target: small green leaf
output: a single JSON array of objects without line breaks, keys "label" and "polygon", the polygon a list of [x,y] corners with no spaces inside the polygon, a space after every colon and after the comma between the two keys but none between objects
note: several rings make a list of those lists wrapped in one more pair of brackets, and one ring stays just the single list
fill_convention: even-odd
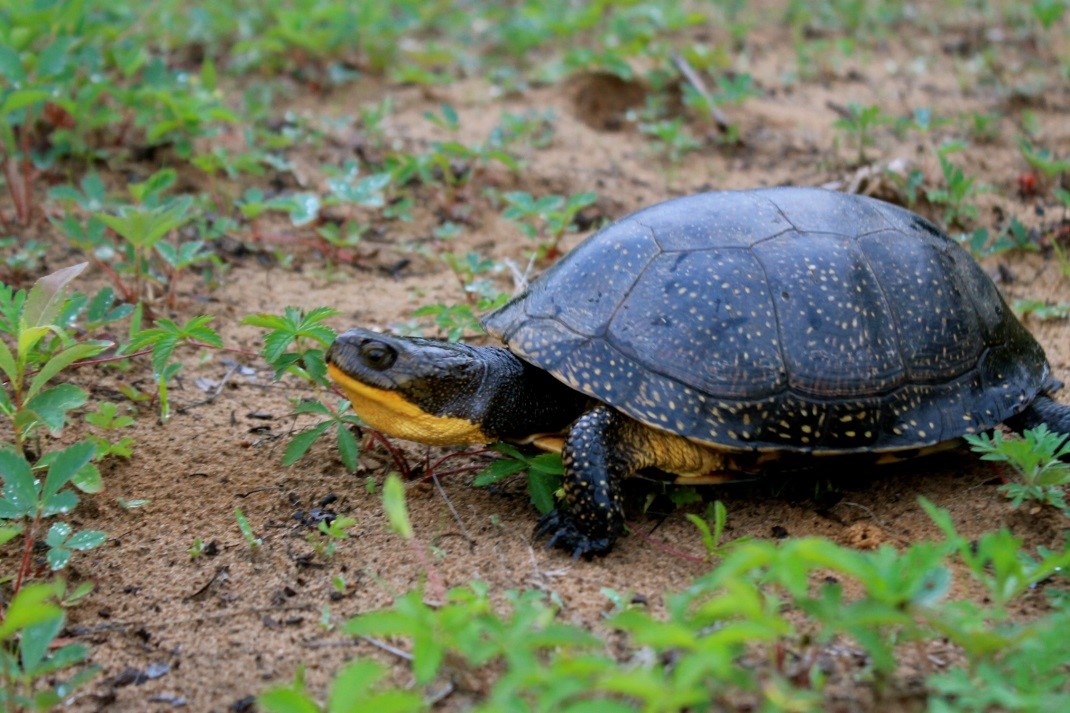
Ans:
[{"label": "small green leaf", "polygon": [[37,280],[31,289],[26,299],[23,310],[23,320],[25,325],[29,327],[47,327],[52,326],[62,307],[66,294],[66,286],[85,269],[88,263],[84,262],[54,272]]},{"label": "small green leaf", "polygon": [[72,528],[67,522],[55,522],[49,529],[45,539],[46,544],[50,547],[58,547],[63,545],[72,532]]},{"label": "small green leaf", "polygon": [[12,86],[20,84],[26,80],[26,72],[18,52],[6,43],[0,43],[0,75],[3,75]]},{"label": "small green leaf", "polygon": [[32,584],[22,587],[9,604],[3,620],[0,624],[0,641],[9,639],[15,634],[37,624],[63,616],[63,610],[51,601],[55,598],[57,591],[55,583],[47,584]]},{"label": "small green leaf", "polygon": [[37,501],[37,492],[31,467],[25,458],[9,448],[0,449],[0,474],[4,481],[3,490],[4,498],[14,511],[21,514],[31,514],[35,508]]},{"label": "small green leaf", "polygon": [[408,514],[405,496],[405,488],[397,473],[391,473],[387,478],[383,488],[383,503],[391,528],[405,539],[412,539],[414,532]]},{"label": "small green leaf", "polygon": [[86,391],[72,384],[61,384],[42,391],[24,404],[24,410],[34,413],[43,422],[53,435],[60,435],[65,424],[67,412],[84,404],[87,398]]},{"label": "small green leaf", "polygon": [[[5,544],[19,535],[22,531],[22,527],[0,527],[0,545]],[[4,515],[0,515],[0,517],[5,517]]]},{"label": "small green leaf", "polygon": [[[81,468],[72,478],[71,482],[79,491],[89,494],[95,494],[101,492],[103,488],[103,481],[99,470],[96,465],[91,462]],[[121,450],[112,452],[118,455],[123,455],[129,458],[130,452],[128,451]]]},{"label": "small green leaf", "polygon": [[47,503],[72,479],[77,472],[87,464],[95,452],[96,448],[95,444],[88,440],[84,440],[70,446],[59,453],[54,459],[49,467],[42,493],[42,501]]},{"label": "small green leaf", "polygon": [[321,713],[321,709],[306,693],[289,688],[274,688],[260,695],[257,699],[257,704],[268,713]]},{"label": "small green leaf", "polygon": [[560,486],[561,479],[552,476],[535,472],[530,472],[528,478],[528,486],[529,494],[533,503],[540,512],[544,514],[553,510],[556,506],[555,493]]},{"label": "small green leaf", "polygon": [[314,399],[305,399],[298,403],[293,410],[293,414],[315,414],[330,417],[333,415],[329,408],[321,402]]},{"label": "small green leaf", "polygon": [[0,108],[0,117],[40,103],[48,100],[51,96],[46,92],[41,90],[31,89],[15,90],[6,96]]},{"label": "small green leaf", "polygon": [[293,465],[296,461],[303,457],[315,441],[332,425],[333,421],[324,421],[309,429],[294,436],[286,448],[284,453],[283,464],[287,466]]},{"label": "small green leaf", "polygon": [[[32,625],[28,626],[23,630],[19,645],[19,652],[22,663],[23,675],[32,678],[36,678],[38,674],[37,669],[45,658],[53,642],[63,626],[65,617],[61,614]],[[53,566],[53,570],[59,568]]]},{"label": "small green leaf", "polygon": [[65,490],[58,493],[48,500],[42,500],[42,515],[48,517],[72,512],[78,506],[79,498],[73,491]]},{"label": "small green leaf", "polygon": [[353,472],[357,470],[359,453],[360,452],[358,440],[344,422],[337,425],[337,441],[339,453],[343,463],[349,472]]},{"label": "small green leaf", "polygon": [[112,342],[95,341],[79,343],[57,354],[47,361],[41,369],[34,377],[26,394],[25,398],[30,399],[38,393],[43,386],[61,371],[77,361],[94,356],[110,346]]},{"label": "small green leaf", "polygon": [[8,346],[2,341],[0,341],[0,370],[2,370],[7,378],[9,384],[15,382],[18,377],[16,362]]},{"label": "small green leaf", "polygon": [[105,532],[94,530],[85,530],[74,534],[67,542],[66,546],[72,549],[82,551],[92,549],[100,546],[107,540],[107,536]]},{"label": "small green leaf", "polygon": [[383,677],[385,670],[383,666],[375,661],[358,659],[348,664],[339,671],[331,687],[328,705],[329,713],[340,713],[361,710],[355,706],[368,697],[372,686]]}]

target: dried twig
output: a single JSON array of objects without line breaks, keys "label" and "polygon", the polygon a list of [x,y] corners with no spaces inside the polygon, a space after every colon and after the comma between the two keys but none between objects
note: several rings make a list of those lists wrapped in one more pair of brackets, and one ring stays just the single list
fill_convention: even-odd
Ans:
[{"label": "dried twig", "polygon": [[712,95],[702,78],[685,57],[674,51],[672,55],[672,60],[684,77],[698,93],[702,95],[705,100],[711,116],[720,132],[727,133],[731,125],[726,115],[717,107],[713,101]]}]

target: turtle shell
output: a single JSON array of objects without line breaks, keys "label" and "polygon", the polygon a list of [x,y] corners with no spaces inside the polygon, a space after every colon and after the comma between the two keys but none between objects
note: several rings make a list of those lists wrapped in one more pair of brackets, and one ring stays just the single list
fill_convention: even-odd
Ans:
[{"label": "turtle shell", "polygon": [[907,210],[870,198],[810,188],[777,188],[735,192],[714,192],[667,201],[632,214],[589,237],[510,302],[484,319],[485,327],[518,355],[569,385],[650,426],[723,448],[842,452],[916,448],[990,428],[1024,409],[1047,383],[1050,371],[1042,348],[1014,316],[987,275],[963,249],[931,223]]}]

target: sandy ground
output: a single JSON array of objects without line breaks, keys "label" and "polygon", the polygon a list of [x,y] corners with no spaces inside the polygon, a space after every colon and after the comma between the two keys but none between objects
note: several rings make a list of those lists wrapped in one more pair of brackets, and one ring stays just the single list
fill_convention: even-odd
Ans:
[{"label": "sandy ground", "polygon": [[[104,547],[75,557],[68,576],[96,585],[87,602],[72,611],[68,635],[89,645],[102,674],[76,697],[75,711],[249,710],[249,699],[271,684],[286,681],[303,662],[312,688],[318,691],[345,660],[368,655],[395,666],[392,656],[320,625],[325,606],[333,623],[382,606],[427,579],[427,567],[387,527],[378,492],[368,492],[394,465],[381,448],[366,447],[357,473],[347,473],[330,443],[320,442],[293,468],[280,464],[288,436],[314,421],[289,417],[292,400],[309,392],[292,378],[272,384],[270,369],[257,358],[188,352],[181,379],[171,395],[180,410],[167,425],[158,425],[146,406],[131,433],[137,444],[133,458],[105,465],[106,492],[86,499],[72,518],[77,527],[103,529],[110,537]],[[320,148],[294,157],[313,184],[322,179],[316,167],[343,161],[363,139],[352,123],[324,120],[354,115],[360,103],[392,96],[396,107],[386,135],[411,150],[447,137],[422,116],[445,101],[460,112],[459,141],[483,141],[504,111],[553,110],[555,132],[548,148],[522,150],[526,168],[517,176],[493,167],[459,195],[451,209],[465,220],[449,247],[525,264],[532,243],[481,198],[484,187],[546,194],[595,191],[600,198],[584,217],[611,219],[665,198],[703,190],[789,184],[850,186],[859,168],[897,160],[920,167],[935,185],[940,172],[928,147],[956,134],[954,127],[898,136],[887,126],[877,130],[863,167],[832,124],[847,103],[876,104],[899,118],[924,105],[947,118],[975,110],[1001,113],[1000,134],[986,143],[976,142],[955,158],[991,190],[979,196],[977,225],[996,229],[1007,215],[1039,229],[1065,218],[1049,192],[1022,197],[1017,180],[1028,168],[1014,143],[1023,104],[1032,114],[1039,142],[1064,157],[1070,149],[1070,91],[1063,81],[1037,96],[962,80],[969,71],[956,48],[975,39],[975,28],[964,27],[934,36],[908,33],[863,48],[851,58],[816,66],[812,78],[788,80],[798,63],[784,31],[756,30],[746,62],[761,95],[725,110],[740,129],[739,145],[721,146],[712,127],[691,123],[704,147],[670,166],[628,122],[624,111],[644,100],[646,88],[590,75],[500,99],[478,78],[428,90],[368,80],[323,95],[292,88],[277,106],[322,123],[327,139]],[[431,553],[434,571],[447,587],[483,579],[495,591],[534,586],[559,595],[564,619],[596,626],[608,605],[601,588],[642,594],[656,612],[666,592],[680,589],[708,567],[682,555],[702,556],[700,535],[677,510],[664,516],[633,514],[634,529],[608,558],[576,562],[531,540],[536,514],[519,479],[491,491],[469,487],[470,473],[408,483],[408,501],[417,536]],[[825,536],[854,547],[901,546],[939,534],[917,504],[920,495],[949,510],[958,529],[969,538],[1005,524],[1032,546],[1061,544],[1065,523],[1047,513],[1016,512],[997,490],[1004,472],[964,452],[875,471],[807,474],[776,488],[761,484],[726,485],[707,494],[725,501],[729,514],[728,537]],[[294,264],[283,268],[271,260],[271,243],[299,238],[287,223],[265,225],[252,253],[231,255],[221,284],[212,292],[189,278],[174,317],[209,313],[228,346],[256,352],[261,331],[237,323],[246,314],[330,305],[341,312],[331,325],[387,328],[408,323],[419,305],[463,301],[456,281],[434,256],[445,248],[431,236],[448,212],[434,191],[420,188],[413,221],[391,223],[365,240],[347,262],[328,269],[320,254],[296,247]],[[984,262],[1008,297],[1070,302],[1070,281],[1046,251],[1002,255]],[[918,706],[918,661],[906,660],[895,688],[879,705],[866,682],[854,682],[849,661],[829,687],[828,710],[871,710]],[[315,530],[299,519],[317,506],[355,518],[358,523],[330,560],[317,555],[305,538]],[[1070,328],[1065,320],[1027,323],[1046,349],[1055,374],[1070,378]],[[150,368],[144,362],[125,374],[97,368],[76,375],[96,399],[124,402],[115,387],[121,378],[146,386]],[[1046,75],[1035,48],[1007,44],[1000,49],[1027,78]],[[423,467],[444,455],[441,450],[399,443],[412,465]],[[234,508],[241,508],[264,544],[252,553],[235,524]],[[187,551],[198,536],[216,552],[192,559]],[[887,184],[863,182],[861,187],[893,198]],[[940,662],[954,659],[936,644],[925,654]],[[34,227],[44,239],[61,240],[47,224]],[[468,699],[459,693],[442,706],[463,709]],[[959,577],[954,596],[977,596]],[[124,509],[119,500],[148,500],[143,507]],[[922,203],[917,209],[940,221],[941,212]],[[1019,613],[1026,616],[1035,604],[1026,596]],[[512,279],[504,272],[495,277],[507,291]],[[331,583],[337,576],[347,583],[343,595]]]}]

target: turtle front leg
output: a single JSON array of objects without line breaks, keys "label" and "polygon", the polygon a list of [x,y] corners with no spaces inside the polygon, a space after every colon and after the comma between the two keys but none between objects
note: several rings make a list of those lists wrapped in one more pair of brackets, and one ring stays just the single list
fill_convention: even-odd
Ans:
[{"label": "turtle front leg", "polygon": [[547,545],[570,551],[574,558],[604,555],[610,551],[616,538],[624,531],[624,512],[621,494],[621,482],[644,464],[639,463],[636,449],[626,436],[630,420],[615,410],[600,404],[585,413],[574,422],[565,441],[562,458],[565,470],[563,486],[565,504],[540,518],[534,536],[551,535]]}]

